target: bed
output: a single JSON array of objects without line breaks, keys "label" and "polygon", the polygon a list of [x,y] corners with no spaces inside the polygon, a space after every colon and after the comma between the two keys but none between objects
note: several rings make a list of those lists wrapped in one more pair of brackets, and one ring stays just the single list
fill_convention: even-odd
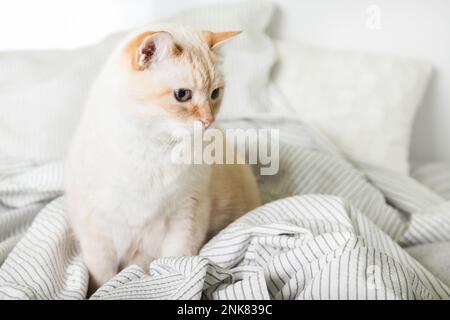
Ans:
[{"label": "bed", "polygon": [[[91,299],[381,299],[449,299],[448,274],[433,272],[433,266],[426,268],[409,254],[417,251],[416,246],[448,243],[450,239],[450,196],[450,167],[439,164],[419,166],[413,171],[417,178],[396,174],[376,167],[358,168],[347,160],[327,140],[299,121],[283,119],[250,118],[224,121],[225,127],[256,128],[281,127],[280,171],[277,175],[258,177],[265,205],[249,213],[229,226],[207,244],[198,256],[163,258],[152,262],[149,275],[135,265],[123,270],[95,293]],[[30,163],[9,162],[2,159],[1,168],[0,197],[1,201],[0,294],[2,298],[23,299],[81,299],[87,296],[88,272],[68,226],[65,214],[63,187],[63,165],[60,160],[36,166]]]},{"label": "bed", "polygon": [[[223,109],[231,111],[218,121],[223,128],[239,128],[278,129],[280,133],[279,172],[274,175],[259,175],[262,163],[254,166],[264,204],[228,226],[205,245],[196,257],[166,257],[153,261],[148,274],[135,265],[124,269],[92,295],[89,299],[450,299],[450,162],[409,163],[407,154],[413,117],[427,85],[430,69],[426,64],[357,54],[352,60],[372,62],[356,66],[379,65],[365,81],[383,92],[390,92],[397,104],[388,104],[388,112],[397,107],[411,115],[396,122],[382,114],[377,121],[373,119],[364,123],[395,128],[381,135],[377,159],[361,159],[361,146],[368,151],[377,135],[360,127],[360,137],[350,130],[342,137],[338,126],[329,131],[309,119],[304,105],[296,105],[283,85],[290,76],[278,78],[269,73],[277,59],[276,46],[264,32],[275,9],[269,2],[252,1],[239,5],[203,9],[193,14],[181,14],[177,21],[184,23],[186,17],[194,17],[200,26],[211,24],[217,28],[241,25],[248,33],[229,53],[230,59],[224,66],[232,80],[231,93]],[[0,273],[0,299],[87,299],[89,274],[66,218],[64,190],[64,154],[84,100],[101,63],[121,35],[112,35],[99,45],[68,51],[1,53],[0,102],[5,111],[0,116]],[[351,77],[345,72],[345,77],[338,80],[340,91],[326,99],[344,98],[337,105],[346,105],[349,94],[342,80]],[[307,48],[302,58],[324,57],[327,68],[335,57],[342,57],[341,52],[310,54]],[[385,70],[397,70],[400,79],[407,79],[398,88],[384,79]],[[350,100],[373,103],[371,87],[361,86],[361,98]],[[325,73],[318,77],[300,78],[304,87],[313,88],[306,80],[313,78],[320,83],[331,78]],[[303,95],[312,106],[323,107],[325,102]],[[348,144],[346,139],[363,138],[365,132],[368,139]],[[380,101],[388,101],[387,96],[377,91]],[[350,121],[363,123],[364,111],[359,118]],[[332,82],[326,82],[328,92],[332,92]],[[249,17],[259,17],[248,26]],[[241,67],[243,61],[255,61]]]}]

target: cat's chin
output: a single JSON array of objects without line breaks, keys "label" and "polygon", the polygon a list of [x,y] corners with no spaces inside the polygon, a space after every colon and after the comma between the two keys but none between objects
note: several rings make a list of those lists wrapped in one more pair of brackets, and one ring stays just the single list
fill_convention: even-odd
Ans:
[{"label": "cat's chin", "polygon": [[189,121],[182,119],[178,119],[171,117],[165,117],[152,122],[150,126],[153,130],[159,131],[163,131],[169,133],[173,135],[178,135],[189,134],[193,132],[193,123]]},{"label": "cat's chin", "polygon": [[174,119],[172,118],[167,121],[165,125],[167,129],[178,130],[186,130],[192,133],[193,133],[195,129],[203,128],[202,123],[198,120],[178,119]]}]

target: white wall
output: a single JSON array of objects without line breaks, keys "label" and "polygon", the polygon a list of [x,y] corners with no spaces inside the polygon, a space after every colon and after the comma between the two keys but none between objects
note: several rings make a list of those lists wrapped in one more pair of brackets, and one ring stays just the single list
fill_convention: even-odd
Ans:
[{"label": "white wall", "polygon": [[127,29],[143,25],[155,19],[169,16],[178,9],[192,5],[197,5],[214,2],[220,2],[217,0],[0,0],[0,50],[27,49],[72,48],[94,43],[106,35],[115,31]]},{"label": "white wall", "polygon": [[[436,67],[436,74],[423,105],[419,111],[414,129],[412,155],[414,159],[450,159],[450,1],[443,0],[277,0],[281,9],[277,14],[270,31],[274,35],[280,38],[337,47],[371,49],[416,57],[430,62]],[[168,16],[177,9],[194,4],[217,2],[221,0],[45,0],[0,0],[0,50],[21,49],[70,48],[94,43],[110,32],[141,25],[157,17]],[[371,29],[367,24],[368,16],[367,9],[374,5],[380,10],[380,29]]]}]

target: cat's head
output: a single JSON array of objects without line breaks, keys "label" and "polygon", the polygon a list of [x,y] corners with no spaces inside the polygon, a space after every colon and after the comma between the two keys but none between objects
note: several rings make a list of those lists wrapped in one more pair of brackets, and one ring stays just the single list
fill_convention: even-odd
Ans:
[{"label": "cat's head", "polygon": [[211,126],[220,107],[225,87],[224,78],[219,67],[219,58],[218,51],[223,43],[239,34],[241,32],[224,32],[216,33],[208,31],[198,31],[186,28],[182,28],[169,31],[146,31],[135,35],[125,43],[121,51],[123,66],[126,70],[126,88],[128,96],[132,99],[141,116],[156,116],[169,118],[189,126],[195,121],[200,121],[205,128]]}]

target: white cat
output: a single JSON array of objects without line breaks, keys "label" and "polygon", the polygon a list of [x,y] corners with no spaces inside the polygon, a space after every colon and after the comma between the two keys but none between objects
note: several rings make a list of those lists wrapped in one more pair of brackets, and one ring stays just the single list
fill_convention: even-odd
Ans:
[{"label": "white cat", "polygon": [[158,32],[145,31],[137,33],[126,39],[111,56],[93,87],[79,126],[72,143],[66,164],[66,188],[69,220],[81,247],[83,257],[91,276],[91,291],[103,284],[127,265],[137,264],[146,270],[153,259],[164,256],[195,255],[208,239],[232,221],[260,204],[256,181],[249,167],[245,165],[181,165],[173,163],[170,150],[180,141],[172,134],[176,128],[191,128],[194,121],[201,121],[206,129],[211,125],[220,106],[224,89],[224,79],[218,67],[218,45],[235,36],[238,32],[217,33],[193,30],[185,27],[172,27]]}]

